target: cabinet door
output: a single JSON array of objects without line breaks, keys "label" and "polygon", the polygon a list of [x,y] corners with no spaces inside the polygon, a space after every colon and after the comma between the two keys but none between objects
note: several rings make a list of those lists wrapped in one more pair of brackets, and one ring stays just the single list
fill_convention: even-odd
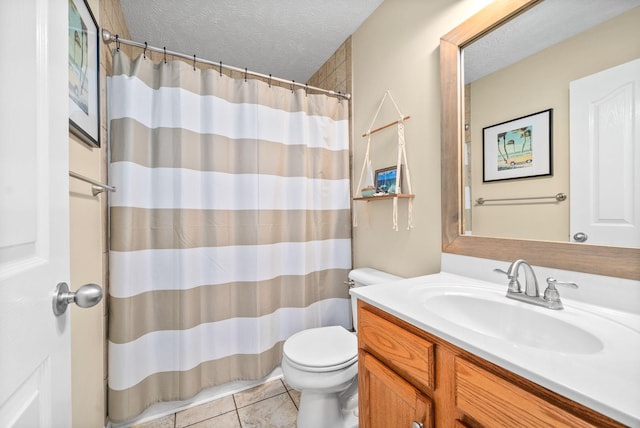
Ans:
[{"label": "cabinet door", "polygon": [[430,399],[371,355],[361,351],[359,358],[359,384],[360,428],[410,428],[422,425],[426,428],[432,427],[433,412],[432,403]]}]

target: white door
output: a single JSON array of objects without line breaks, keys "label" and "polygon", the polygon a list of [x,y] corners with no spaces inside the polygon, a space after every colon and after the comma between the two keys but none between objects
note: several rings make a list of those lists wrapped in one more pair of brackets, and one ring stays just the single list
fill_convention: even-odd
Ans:
[{"label": "white door", "polygon": [[71,427],[70,382],[70,336],[69,311],[58,317],[54,316],[52,308],[53,293],[57,283],[69,281],[68,164],[68,47],[68,4],[66,0],[0,0],[0,423],[0,427]]},{"label": "white door", "polygon": [[570,82],[570,200],[570,232],[572,241],[579,242],[580,234],[586,235],[586,243],[630,247],[640,247],[640,58],[631,62]]}]

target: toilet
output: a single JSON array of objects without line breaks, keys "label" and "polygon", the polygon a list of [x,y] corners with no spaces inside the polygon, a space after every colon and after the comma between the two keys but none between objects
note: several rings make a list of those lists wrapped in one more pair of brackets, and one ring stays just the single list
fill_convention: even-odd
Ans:
[{"label": "toilet", "polygon": [[[358,428],[357,377],[357,339],[355,334],[340,326],[329,326],[304,330],[293,335],[286,340],[283,347],[282,371],[286,382],[293,388],[301,392],[297,423],[298,428]],[[354,287],[365,286],[398,280],[403,278],[370,268],[353,269],[348,275]],[[357,298],[352,297],[351,302],[354,330],[357,325]]]}]

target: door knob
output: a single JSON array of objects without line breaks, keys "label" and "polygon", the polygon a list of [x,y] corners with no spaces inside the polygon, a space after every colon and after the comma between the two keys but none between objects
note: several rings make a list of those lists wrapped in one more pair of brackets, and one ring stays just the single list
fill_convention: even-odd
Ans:
[{"label": "door knob", "polygon": [[423,423],[415,421],[412,421],[411,428],[424,428],[424,427]]},{"label": "door knob", "polygon": [[103,294],[101,287],[95,284],[87,284],[82,286],[75,292],[70,292],[67,283],[62,282],[57,285],[55,294],[53,298],[53,311],[56,316],[62,315],[66,310],[69,304],[70,303],[74,302],[79,306],[85,308],[92,307],[101,301]]},{"label": "door knob", "polygon": [[577,232],[579,233],[574,234],[573,239],[577,242],[586,242],[588,238],[587,234],[586,234],[582,232]]}]

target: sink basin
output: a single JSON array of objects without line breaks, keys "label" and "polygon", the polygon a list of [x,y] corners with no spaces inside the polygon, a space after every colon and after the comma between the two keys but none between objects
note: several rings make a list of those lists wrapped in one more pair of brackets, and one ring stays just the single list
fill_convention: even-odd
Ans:
[{"label": "sink basin", "polygon": [[601,351],[604,346],[601,340],[580,326],[560,319],[563,314],[543,308],[511,301],[503,296],[495,296],[491,293],[475,295],[448,291],[424,296],[423,305],[431,313],[461,327],[492,337],[505,340],[513,344],[569,354],[593,354]]}]

